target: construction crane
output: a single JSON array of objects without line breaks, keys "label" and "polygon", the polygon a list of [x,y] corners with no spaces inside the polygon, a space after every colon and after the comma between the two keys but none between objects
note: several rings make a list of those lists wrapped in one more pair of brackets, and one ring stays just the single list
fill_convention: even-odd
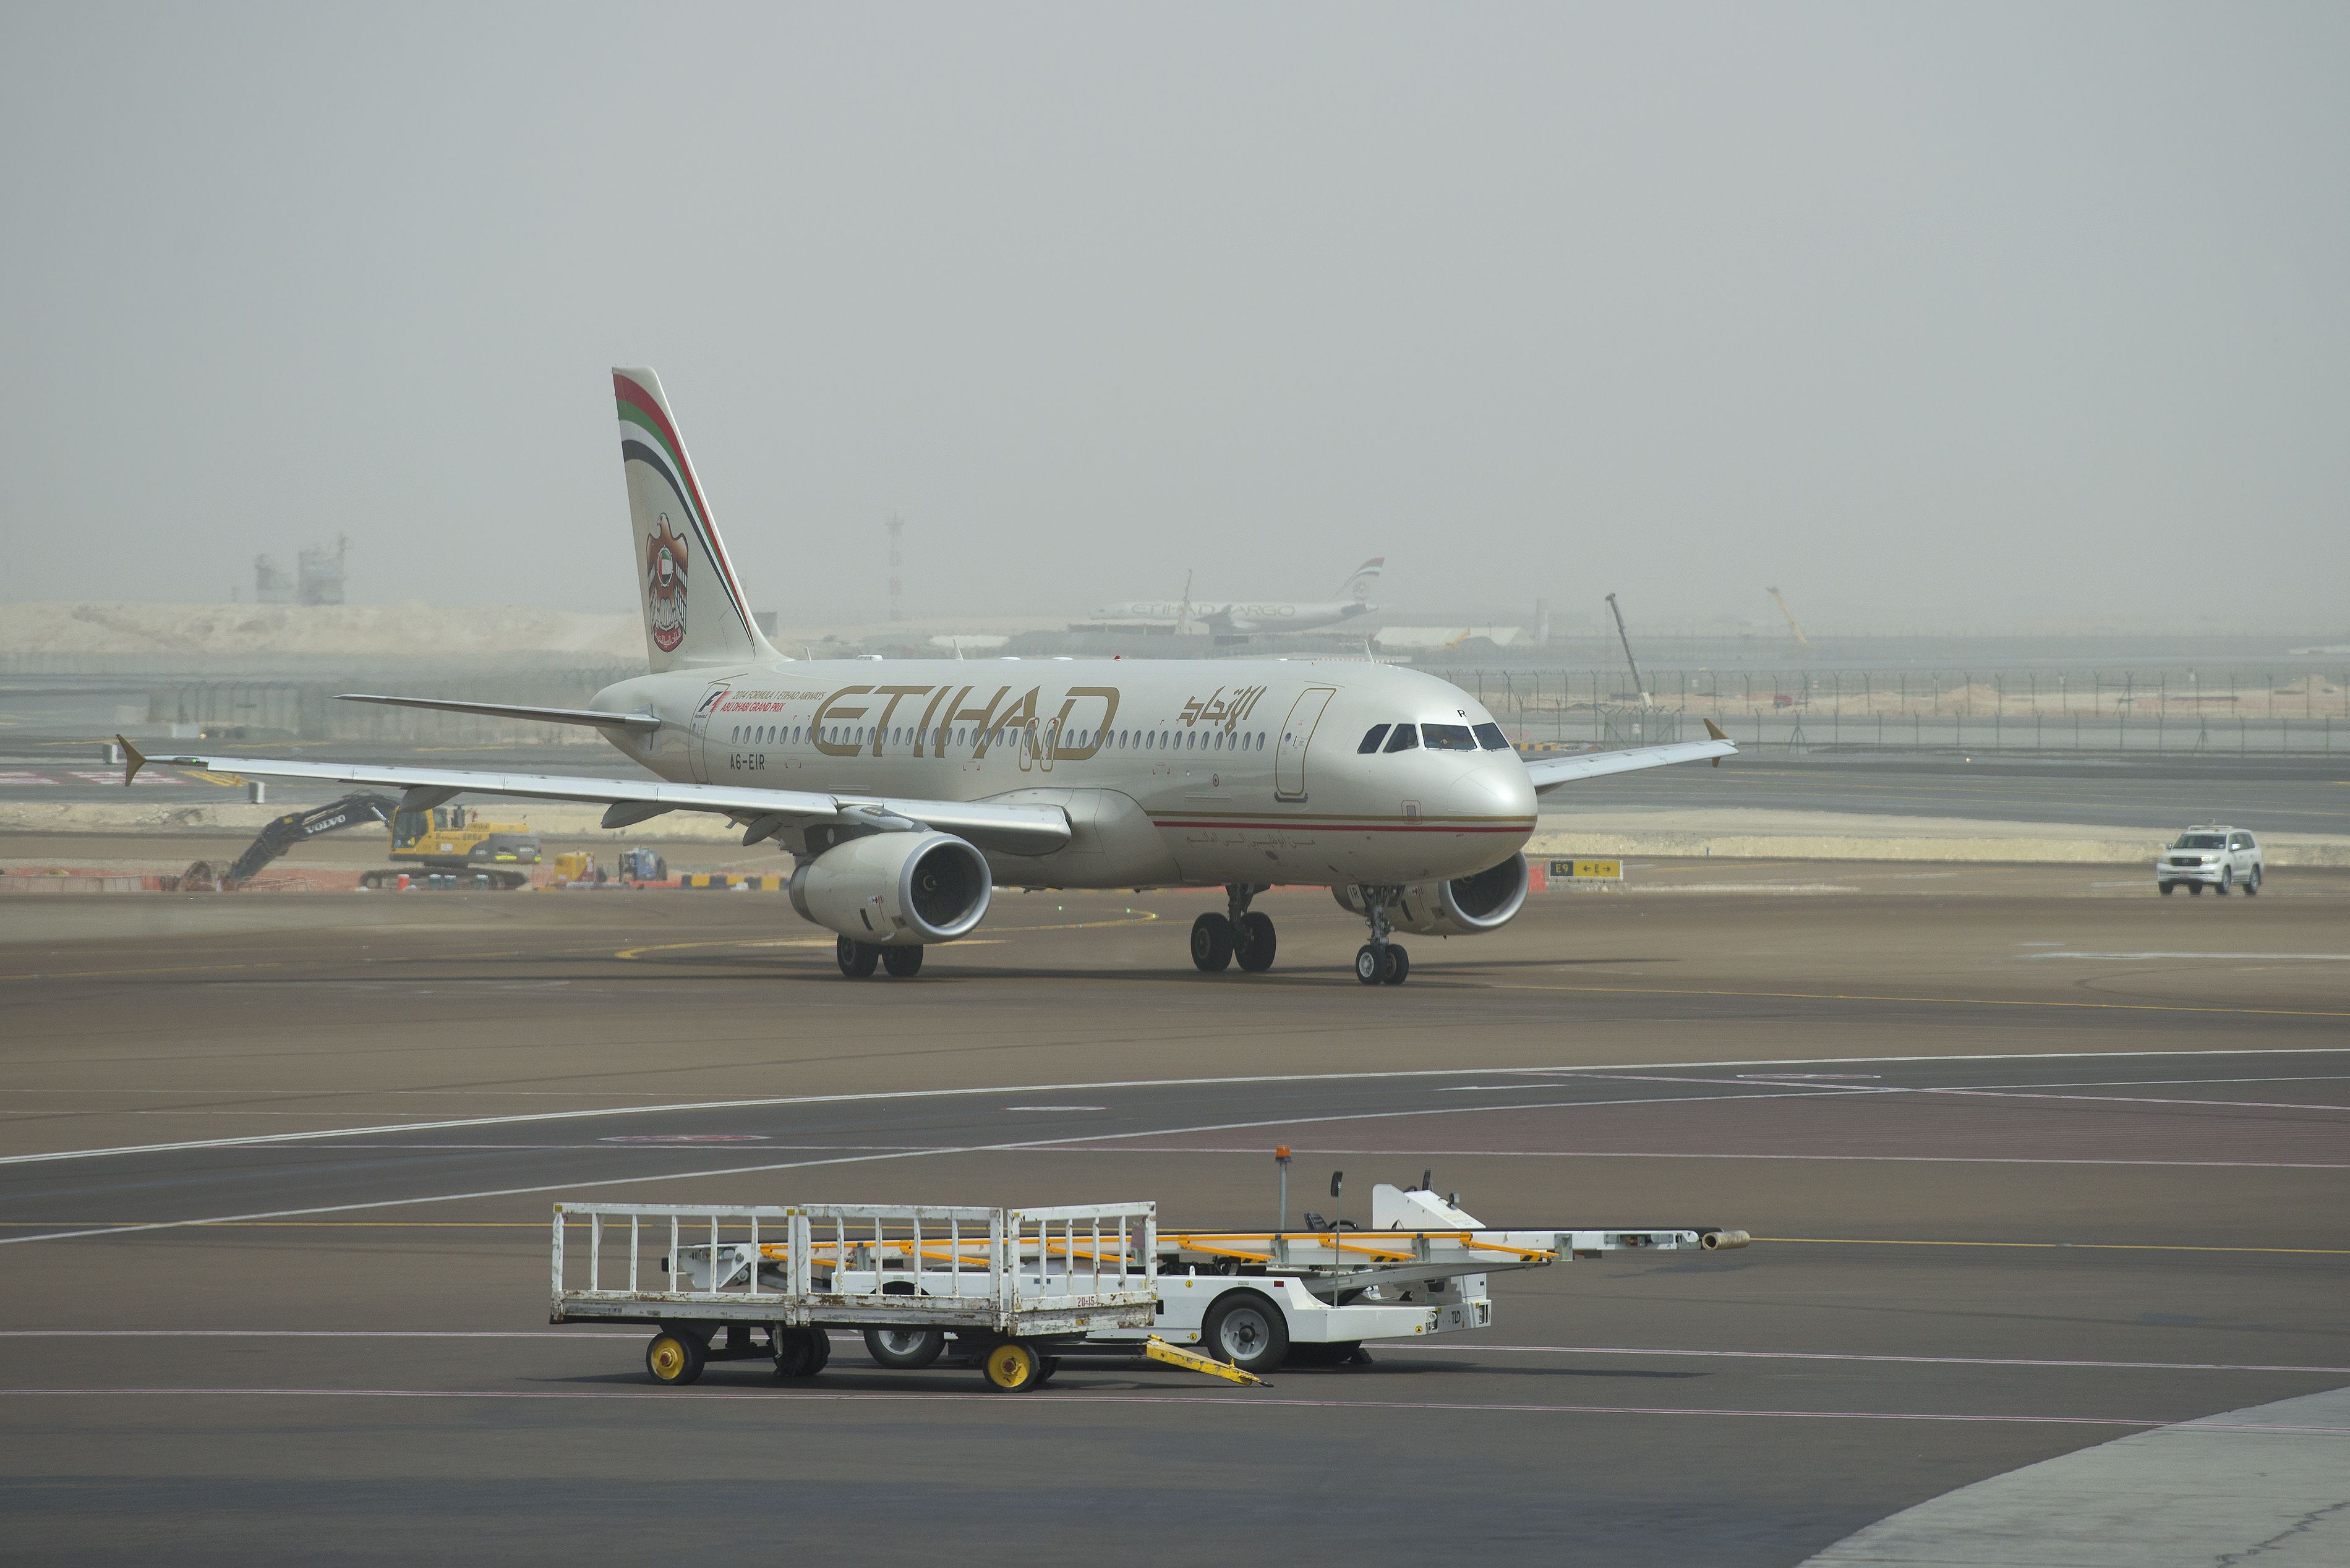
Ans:
[{"label": "construction crane", "polygon": [[1605,597],[1614,618],[1631,674],[1633,685],[1640,706],[1645,709],[1653,706],[1651,698],[1647,691],[1629,644],[1628,638],[1615,593],[1611,592]]},{"label": "construction crane", "polygon": [[1796,643],[1800,646],[1808,647],[1808,640],[1778,587],[1770,586],[1766,590],[1777,604],[1789,627]]}]

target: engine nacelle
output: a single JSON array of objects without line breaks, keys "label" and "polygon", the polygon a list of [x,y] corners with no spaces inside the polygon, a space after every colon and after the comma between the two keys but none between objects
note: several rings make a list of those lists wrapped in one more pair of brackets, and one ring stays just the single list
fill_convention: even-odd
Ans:
[{"label": "engine nacelle", "polygon": [[[1388,909],[1388,919],[1397,930],[1422,936],[1474,935],[1497,929],[1519,914],[1529,888],[1528,862],[1522,852],[1482,872],[1440,883],[1409,886]],[[1367,913],[1360,888],[1350,885],[1332,889],[1340,906],[1357,915]]]},{"label": "engine nacelle", "polygon": [[929,831],[873,833],[847,840],[802,863],[795,870],[789,887],[790,902],[804,918],[857,940],[882,946],[941,943],[969,933],[985,915],[992,895],[992,877],[983,856],[972,844],[950,835]]}]

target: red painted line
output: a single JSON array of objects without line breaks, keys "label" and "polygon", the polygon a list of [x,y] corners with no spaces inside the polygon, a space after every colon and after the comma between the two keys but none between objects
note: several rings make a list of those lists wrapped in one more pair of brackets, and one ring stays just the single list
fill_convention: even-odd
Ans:
[{"label": "red painted line", "polygon": [[120,1387],[4,1387],[0,1397],[238,1397],[389,1399],[456,1399],[883,1403],[978,1403],[1001,1411],[1045,1408],[1055,1404],[1210,1405],[1343,1409],[1366,1408],[1420,1412],[1558,1414],[1814,1420],[2088,1426],[2145,1429],[2181,1427],[2193,1430],[2350,1435],[2350,1427],[2220,1423],[2086,1416],[1778,1409],[1753,1407],[1695,1407],[1290,1397],[1257,1395],[1243,1390],[1213,1395],[1152,1395],[1088,1392],[1074,1386],[1035,1393],[1025,1399],[1007,1401],[993,1391],[891,1393],[738,1390],[525,1390],[341,1388],[272,1386],[127,1386]]}]

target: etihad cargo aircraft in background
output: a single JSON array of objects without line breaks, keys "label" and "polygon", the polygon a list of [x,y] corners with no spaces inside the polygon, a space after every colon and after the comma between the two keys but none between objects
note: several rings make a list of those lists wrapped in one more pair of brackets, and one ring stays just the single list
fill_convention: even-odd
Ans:
[{"label": "etihad cargo aircraft in background", "polygon": [[1364,616],[1376,608],[1368,596],[1383,570],[1384,557],[1374,557],[1363,563],[1339,585],[1336,598],[1320,603],[1263,600],[1192,601],[1188,575],[1182,597],[1175,601],[1128,601],[1105,606],[1096,612],[1095,624],[1232,637],[1325,628]]},{"label": "etihad cargo aircraft in background", "polygon": [[[674,810],[719,814],[741,827],[744,846],[770,838],[795,857],[790,900],[804,917],[837,933],[839,968],[849,976],[915,974],[928,947],[970,934],[987,914],[993,888],[1222,888],[1224,907],[1200,914],[1190,932],[1191,960],[1203,971],[1271,968],[1275,929],[1251,899],[1273,883],[1325,885],[1369,928],[1355,971],[1364,984],[1402,982],[1409,959],[1395,934],[1471,935],[1494,930],[1518,914],[1530,882],[1523,847],[1535,827],[1539,796],[1578,778],[1732,754],[1734,746],[1709,722],[1709,741],[1524,761],[1475,698],[1432,675],[1356,659],[792,661],[759,632],[657,377],[649,369],[616,369],[613,379],[650,672],[604,688],[576,709],[359,693],[346,700],[588,726],[657,777],[625,779],[211,755],[155,759],[224,773],[401,789],[403,810],[426,810],[466,793],[604,805],[603,826],[619,829]],[[125,742],[129,779],[147,761]]]}]

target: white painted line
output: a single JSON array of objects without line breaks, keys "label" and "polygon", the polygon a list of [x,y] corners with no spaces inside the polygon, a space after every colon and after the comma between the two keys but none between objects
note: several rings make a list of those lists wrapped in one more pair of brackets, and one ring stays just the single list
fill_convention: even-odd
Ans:
[{"label": "white painted line", "polygon": [[640,1330],[549,1329],[524,1331],[407,1330],[123,1330],[81,1329],[48,1330],[0,1329],[0,1339],[47,1338],[86,1339],[120,1338],[271,1339],[488,1339],[642,1338]]},{"label": "white painted line", "polygon": [[[1706,1408],[1702,1406],[1540,1406],[1447,1398],[1292,1398],[1236,1389],[1227,1394],[1097,1394],[1066,1384],[1053,1393],[1011,1401],[988,1392],[785,1392],[781,1389],[327,1389],[309,1387],[0,1387],[0,1398],[669,1398],[673,1401],[750,1398],[762,1404],[983,1404],[993,1410],[1048,1410],[1058,1404],[1138,1406],[1234,1406],[1286,1410],[1485,1410],[1499,1415],[1697,1415],[1700,1417],[1758,1417],[1762,1420],[1909,1420],[2021,1427],[2170,1427],[2175,1423],[2121,1415],[1969,1415],[1950,1410],[1763,1410],[1760,1408]],[[2182,1432],[2303,1432],[2317,1437],[2350,1437],[2350,1427],[2298,1427],[2199,1420],[2177,1427]]]},{"label": "white painted line", "polygon": [[1887,1089],[1886,1093],[1967,1097],[1987,1097],[2021,1100],[2043,1100],[2233,1108],[2273,1108],[2317,1111],[2350,1112],[2350,1105],[2260,1102],[2154,1096],[2103,1096],[2045,1093],[2027,1090],[1939,1087],[1922,1089]]},{"label": "white painted line", "polygon": [[1076,1142],[1107,1142],[1256,1128],[1439,1116],[1491,1114],[1496,1110],[1532,1110],[1682,1103],[1702,1100],[1801,1097],[1814,1091],[1796,1091],[1776,1096],[1697,1096],[1621,1100],[1557,1102],[1508,1106],[1461,1106],[1309,1116],[1291,1116],[1107,1134],[1088,1133],[1054,1138],[858,1154],[823,1159],[779,1162],[661,1174],[649,1174],[456,1193],[427,1194],[360,1202],[97,1227],[0,1238],[0,1246],[307,1217],[317,1215],[583,1190],[614,1185],[696,1179],[936,1156],[1045,1150]]},{"label": "white painted line", "polygon": [[1432,1341],[1374,1342],[1384,1348],[1467,1353],[1480,1351],[1552,1355],[1818,1361],[2106,1370],[2198,1371],[2350,1376],[2350,1366],[2252,1364],[2220,1364],[1810,1352],[1607,1346],[1532,1345]]},{"label": "white painted line", "polygon": [[2350,1047],[2288,1047],[2245,1050],[2222,1048],[2116,1052],[2036,1052],[1810,1058],[1726,1059],[1669,1063],[1604,1064],[1527,1068],[1491,1065],[1369,1072],[1213,1076],[869,1092],[646,1104],[351,1127],[220,1138],[0,1156],[0,1166],[322,1140],[622,1116],[913,1099],[1015,1096],[1136,1088],[1219,1086],[1264,1084],[1378,1082],[1471,1075],[1650,1073],[1691,1069],[1949,1062],[2169,1058],[2199,1056],[2340,1054]]},{"label": "white painted line", "polygon": [[[1492,1353],[1627,1357],[1784,1360],[2030,1368],[2213,1372],[2350,1376],[2350,1366],[2198,1363],[1939,1355],[1608,1345],[1551,1345],[1407,1339],[1370,1342],[1388,1352]],[[524,1330],[374,1329],[0,1329],[0,1339],[243,1339],[520,1340],[634,1339],[644,1337],[640,1330],[582,1327]],[[832,1336],[854,1340],[861,1336],[851,1332]]]},{"label": "white painted line", "polygon": [[[1414,1157],[1605,1159],[1742,1160],[2139,1168],[2168,1168],[2221,1169],[2350,1170],[2350,1162],[2223,1161],[2207,1160],[1804,1153],[1746,1153],[1686,1150],[1617,1151],[1511,1149],[1490,1147],[1448,1149],[1415,1148]],[[1125,1153],[1135,1154],[1262,1155],[1264,1151],[1254,1146],[1159,1146],[1112,1148],[1088,1147],[1098,1139],[1080,1138],[1071,1144],[1038,1152],[1085,1154]],[[1298,1146],[1296,1154],[1373,1158],[1399,1155],[1395,1149]]]},{"label": "white painted line", "polygon": [[445,1400],[741,1401],[830,1403],[986,1403],[992,1410],[1039,1412],[1062,1405],[1217,1405],[1259,1408],[1367,1408],[1413,1411],[2020,1425],[2080,1426],[2216,1433],[2246,1432],[2350,1436],[2350,1426],[2225,1423],[2205,1420],[2179,1424],[2156,1419],[2090,1416],[1887,1411],[1807,1410],[1788,1408],[1653,1407],[1348,1398],[1315,1399],[1257,1394],[1243,1389],[1216,1394],[1156,1395],[1087,1391],[1065,1382],[1059,1389],[1014,1402],[976,1388],[967,1392],[796,1391],[700,1387],[690,1393],[666,1389],[527,1390],[348,1388],[286,1386],[120,1386],[0,1387],[0,1397],[265,1397]]},{"label": "white painted line", "polygon": [[1956,1062],[2165,1059],[2183,1057],[2344,1054],[2350,1047],[2262,1047],[2107,1052],[2033,1052],[1808,1058],[1727,1059],[1674,1063],[1571,1065],[1525,1068],[1490,1065],[1357,1073],[1240,1075],[894,1091],[691,1102],[671,1102],[333,1128],[143,1145],[78,1148],[0,1157],[0,1166],[316,1141],[464,1128],[666,1113],[1061,1091],[1305,1083],[1392,1081],[1484,1074],[1571,1076],[1713,1068]]},{"label": "white painted line", "polygon": [[2144,961],[2191,960],[2350,961],[2350,953],[2326,952],[2244,951],[2079,951],[2066,950],[2015,954],[2019,961],[2047,960],[2075,960],[2110,961]]}]

